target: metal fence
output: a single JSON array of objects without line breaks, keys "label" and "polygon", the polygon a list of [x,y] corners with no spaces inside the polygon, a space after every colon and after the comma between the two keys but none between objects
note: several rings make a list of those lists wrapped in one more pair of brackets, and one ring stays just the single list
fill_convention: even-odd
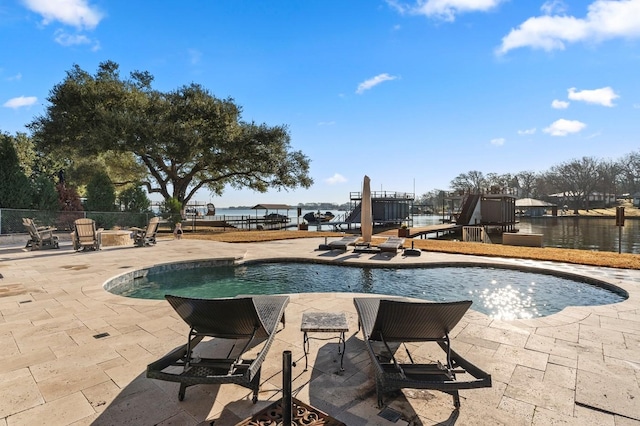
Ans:
[{"label": "metal fence", "polygon": [[71,231],[75,220],[79,218],[90,218],[95,220],[97,228],[112,229],[118,227],[122,228],[137,227],[146,227],[149,219],[153,214],[149,213],[113,212],[104,212],[82,211],[75,212],[65,211],[49,211],[22,209],[8,209],[2,208],[0,211],[0,234],[26,233],[26,230],[23,224],[22,218],[31,218],[39,226],[52,226],[56,228],[60,231]]}]

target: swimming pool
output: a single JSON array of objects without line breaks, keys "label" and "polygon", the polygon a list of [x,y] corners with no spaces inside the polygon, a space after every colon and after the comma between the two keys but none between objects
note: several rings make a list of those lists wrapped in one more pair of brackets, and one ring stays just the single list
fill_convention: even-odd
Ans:
[{"label": "swimming pool", "polygon": [[446,301],[468,299],[473,301],[472,309],[500,319],[522,319],[546,316],[560,311],[568,306],[586,306],[616,303],[626,299],[624,292],[606,284],[587,279],[580,281],[575,279],[542,273],[483,266],[449,266],[402,268],[358,267],[311,263],[280,262],[209,266],[187,265],[183,268],[176,264],[171,267],[123,278],[105,287],[112,293],[128,297],[148,299],[161,299],[167,294],[200,298],[232,297],[241,294],[276,294],[322,292],[346,292],[379,294],[419,298],[434,301]]}]

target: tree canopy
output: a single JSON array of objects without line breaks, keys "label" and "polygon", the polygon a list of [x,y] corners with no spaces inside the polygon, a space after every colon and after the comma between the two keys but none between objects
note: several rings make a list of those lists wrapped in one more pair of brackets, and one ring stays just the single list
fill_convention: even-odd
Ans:
[{"label": "tree canopy", "polygon": [[87,185],[87,190],[86,209],[92,211],[99,211],[103,212],[114,211],[116,198],[114,185],[108,175],[104,172],[94,174],[94,176]]},{"label": "tree canopy", "polygon": [[0,133],[0,207],[25,208],[29,208],[32,200],[32,192],[29,180],[20,166],[18,155],[15,149],[12,139],[9,135]]},{"label": "tree canopy", "polygon": [[252,189],[263,193],[271,188],[283,190],[299,187],[308,188],[313,182],[309,175],[309,159],[301,152],[291,150],[289,130],[283,125],[273,126],[242,121],[241,108],[231,99],[218,99],[201,86],[193,83],[165,93],[151,88],[153,77],[147,72],[133,71],[128,79],[121,79],[117,63],[109,61],[100,64],[94,76],[75,65],[67,74],[65,79],[53,88],[48,98],[49,105],[43,115],[35,118],[29,125],[39,150],[50,153],[96,157],[107,152],[132,155],[137,164],[146,167],[146,178],[141,181],[149,193],[160,193],[164,199],[175,198],[184,206],[199,189],[205,188],[220,196],[226,187]]}]

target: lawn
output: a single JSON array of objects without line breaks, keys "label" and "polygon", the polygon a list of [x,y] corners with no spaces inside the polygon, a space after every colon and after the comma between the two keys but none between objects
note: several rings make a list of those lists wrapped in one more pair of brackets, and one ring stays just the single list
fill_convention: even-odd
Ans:
[{"label": "lawn", "polygon": [[[551,247],[539,248],[510,246],[497,244],[469,243],[454,241],[407,239],[406,244],[409,248],[413,241],[414,248],[426,251],[473,255],[529,259],[545,261],[554,261],[595,266],[629,269],[640,269],[640,255],[632,254],[570,249],[550,248]],[[233,243],[261,242],[266,241],[303,238],[327,237],[333,240],[344,235],[340,233],[325,231],[316,232],[300,231],[226,231],[205,230],[194,233],[186,233],[183,238],[210,240]],[[373,236],[372,245],[382,243],[386,238]]]}]

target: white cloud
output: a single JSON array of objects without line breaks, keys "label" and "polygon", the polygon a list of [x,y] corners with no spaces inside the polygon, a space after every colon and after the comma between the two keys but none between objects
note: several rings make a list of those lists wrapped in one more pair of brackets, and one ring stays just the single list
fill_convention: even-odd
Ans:
[{"label": "white cloud", "polygon": [[566,101],[557,100],[553,100],[551,106],[555,109],[565,109],[569,107],[570,103]]},{"label": "white cloud", "polygon": [[97,7],[89,5],[87,0],[22,0],[26,7],[42,16],[44,26],[55,21],[81,29],[92,29],[96,27],[104,16]]},{"label": "white cloud", "polygon": [[23,74],[19,73],[13,76],[7,77],[7,80],[10,81],[18,81],[22,79],[22,75]]},{"label": "white cloud", "polygon": [[406,13],[425,16],[439,19],[450,22],[454,21],[456,14],[479,11],[485,12],[495,8],[505,0],[416,0],[414,4],[409,4],[394,0],[387,0],[388,4],[402,14]]},{"label": "white cloud", "polygon": [[321,121],[323,122],[318,122],[317,126],[332,126],[336,124],[336,122],[334,121]]},{"label": "white cloud", "polygon": [[563,50],[566,43],[572,43],[584,41],[595,42],[616,38],[640,38],[640,0],[595,0],[588,8],[586,18],[578,18],[571,16],[561,15],[533,17],[528,19],[517,28],[511,30],[509,34],[503,37],[501,46],[496,50],[496,54],[504,54],[513,49],[527,47],[549,51],[554,50]]},{"label": "white cloud", "polygon": [[356,93],[361,94],[377,85],[381,84],[385,81],[389,81],[394,80],[398,78],[397,76],[393,76],[386,73],[378,75],[363,82],[359,84]]},{"label": "white cloud", "polygon": [[30,96],[30,97],[21,96],[19,97],[13,98],[4,103],[3,106],[6,107],[16,109],[23,107],[27,107],[33,105],[37,102],[37,97]]},{"label": "white cloud", "polygon": [[541,11],[546,15],[561,14],[565,12],[567,8],[566,4],[561,0],[549,0],[544,3],[541,7]]},{"label": "white cloud", "polygon": [[619,98],[619,94],[618,96],[610,86],[598,89],[577,91],[576,88],[572,88],[568,89],[568,98],[572,100],[578,101],[610,107],[614,107],[613,100]]},{"label": "white cloud", "polygon": [[333,185],[347,182],[347,179],[339,173],[335,173],[334,175],[329,178],[325,179],[325,182],[330,185]]},{"label": "white cloud", "polygon": [[59,44],[63,46],[70,46],[75,45],[90,44],[91,40],[87,36],[80,34],[69,34],[62,30],[56,31],[55,41]]},{"label": "white cloud", "polygon": [[574,133],[578,133],[586,127],[586,124],[576,120],[559,119],[543,130],[544,132],[549,134],[553,136],[565,136]]},{"label": "white cloud", "polygon": [[61,45],[66,47],[70,46],[85,45],[92,45],[91,48],[92,51],[96,51],[100,49],[100,43],[82,34],[70,34],[63,30],[60,29],[55,32],[55,42]]},{"label": "white cloud", "polygon": [[532,129],[519,130],[516,132],[520,135],[531,135],[535,134],[537,129],[535,128],[530,128]]},{"label": "white cloud", "polygon": [[495,146],[500,146],[504,145],[505,142],[505,138],[495,138],[491,140],[490,143]]}]

